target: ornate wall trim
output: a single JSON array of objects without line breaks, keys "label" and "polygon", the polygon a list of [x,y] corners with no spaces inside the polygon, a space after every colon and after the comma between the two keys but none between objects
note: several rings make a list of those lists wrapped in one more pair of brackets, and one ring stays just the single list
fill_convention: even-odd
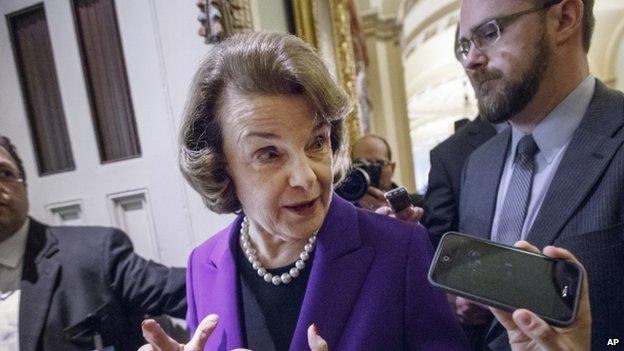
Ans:
[{"label": "ornate wall trim", "polygon": [[[319,6],[329,5],[329,15],[331,22],[331,33],[334,51],[333,61],[336,66],[336,78],[348,95],[353,108],[346,120],[347,130],[350,146],[361,136],[360,118],[357,106],[358,100],[356,85],[356,73],[353,40],[351,29],[351,20],[348,7],[350,0],[294,0],[292,3],[297,35],[305,41],[320,50],[319,39]],[[317,1],[322,1],[321,5]]]},{"label": "ornate wall trim", "polygon": [[293,12],[295,19],[296,31],[296,35],[314,47],[318,49],[318,45],[316,29],[318,25],[316,21],[317,12],[316,7],[316,1],[302,0],[293,0],[292,4]]},{"label": "ornate wall trim", "polygon": [[[420,43],[416,40],[418,36],[429,28],[437,26],[437,24],[440,20],[444,20],[450,14],[459,10],[460,5],[460,1],[448,3],[447,5],[437,9],[433,14],[419,23],[414,27],[403,27],[403,33],[401,41],[401,47],[403,47],[403,56],[408,57],[410,52],[417,48]],[[446,26],[449,26],[457,23],[457,19],[447,22]]]},{"label": "ornate wall trim", "polygon": [[362,29],[366,37],[374,37],[378,40],[385,41],[393,40],[398,42],[402,26],[399,24],[396,16],[389,16],[383,17],[375,10],[362,14],[361,18],[362,24]]},{"label": "ornate wall trim", "polygon": [[348,129],[350,146],[361,136],[358,110],[357,108],[356,75],[353,46],[353,41],[350,24],[350,19],[347,7],[348,0],[327,0],[330,4],[330,8],[332,23],[332,29],[338,73],[338,79],[351,99],[353,110],[346,120],[346,124]]},{"label": "ornate wall trim", "polygon": [[231,7],[232,11],[231,10],[232,28],[234,33],[239,33],[253,31],[253,23],[251,7],[250,0],[230,0]]}]

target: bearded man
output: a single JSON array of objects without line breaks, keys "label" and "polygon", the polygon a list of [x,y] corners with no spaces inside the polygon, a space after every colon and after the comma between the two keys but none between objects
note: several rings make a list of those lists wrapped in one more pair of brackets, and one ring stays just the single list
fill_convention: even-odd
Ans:
[{"label": "bearded man", "polygon": [[[624,94],[610,89],[589,73],[587,56],[593,27],[593,0],[463,0],[461,8],[458,56],[476,92],[480,116],[492,123],[510,122],[511,128],[495,136],[470,155],[464,169],[459,210],[459,231],[509,244],[525,239],[540,248],[549,245],[564,247],[574,253],[586,267],[589,280],[592,317],[592,349],[603,349],[610,338],[624,337],[624,188]],[[492,323],[483,336],[483,348],[503,351],[522,342],[522,332],[508,338],[501,325],[491,318],[489,311],[465,299],[455,298],[453,302],[457,316],[462,323],[469,325]]]}]

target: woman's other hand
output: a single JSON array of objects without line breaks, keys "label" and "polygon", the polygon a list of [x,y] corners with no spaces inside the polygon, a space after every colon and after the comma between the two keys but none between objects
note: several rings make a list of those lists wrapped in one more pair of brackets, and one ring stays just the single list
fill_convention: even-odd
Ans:
[{"label": "woman's other hand", "polygon": [[[590,350],[591,338],[591,318],[587,277],[584,273],[578,315],[576,321],[566,328],[552,327],[532,312],[525,309],[519,309],[511,313],[491,308],[494,315],[507,330],[511,347],[515,351],[523,351],[586,350]],[[549,257],[563,259],[583,267],[570,252],[564,249],[552,246],[548,246],[543,249],[543,254]],[[537,248],[525,241],[519,241],[514,246],[535,253],[540,253]]]},{"label": "woman's other hand", "polygon": [[308,341],[311,351],[328,351],[328,347],[327,343],[319,334],[318,328],[315,324],[311,324],[307,331]]},{"label": "woman's other hand", "polygon": [[[203,351],[206,343],[209,337],[217,326],[218,320],[218,316],[213,313],[202,320],[189,343],[185,345],[177,342],[168,335],[165,332],[155,320],[151,319],[145,320],[142,324],[143,335],[149,344],[143,345],[138,351]],[[313,323],[307,330],[308,341],[311,351],[328,351],[328,346],[325,340],[319,335],[317,326]],[[236,349],[235,351],[251,351],[246,349]]]},{"label": "woman's other hand", "polygon": [[143,345],[138,351],[203,351],[206,343],[209,337],[217,326],[218,318],[217,314],[211,314],[202,320],[189,343],[185,344],[180,344],[169,336],[154,319],[148,319],[142,322],[142,327],[143,336],[149,344]]}]

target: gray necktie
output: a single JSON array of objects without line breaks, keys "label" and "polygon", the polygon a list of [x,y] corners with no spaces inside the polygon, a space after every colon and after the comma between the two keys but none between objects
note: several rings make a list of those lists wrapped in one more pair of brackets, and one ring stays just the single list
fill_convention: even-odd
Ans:
[{"label": "gray necktie", "polygon": [[534,156],[540,150],[531,135],[525,135],[518,143],[513,166],[513,174],[507,190],[502,209],[499,215],[499,222],[495,238],[493,240],[506,244],[513,245],[516,241],[520,240],[523,226],[525,219],[531,193],[534,169]]}]

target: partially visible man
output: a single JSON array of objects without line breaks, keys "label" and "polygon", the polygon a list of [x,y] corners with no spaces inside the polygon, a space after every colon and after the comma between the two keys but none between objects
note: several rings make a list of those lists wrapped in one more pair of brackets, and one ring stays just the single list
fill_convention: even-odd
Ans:
[{"label": "partially visible man", "polygon": [[0,135],[0,338],[3,350],[76,350],[95,349],[99,342],[95,334],[100,334],[103,346],[114,346],[116,350],[136,350],[142,343],[141,322],[145,314],[154,315],[167,314],[184,319],[186,309],[185,294],[185,270],[178,268],[171,269],[138,256],[133,251],[132,244],[124,233],[113,228],[95,227],[50,227],[28,217],[27,182],[22,162],[10,140]]},{"label": "partially visible man", "polygon": [[[359,204],[363,207],[374,211],[384,206],[388,206],[384,193],[399,186],[392,181],[396,164],[392,160],[392,152],[389,145],[385,139],[377,135],[369,134],[357,140],[353,147],[352,156],[353,160],[361,159],[378,164],[381,168],[379,187],[370,186],[367,193],[359,200]],[[413,206],[422,206],[422,196],[414,193],[409,195]]]},{"label": "partially visible man", "polygon": [[[461,5],[459,51],[464,68],[475,90],[481,116],[492,123],[509,121],[512,127],[492,138],[471,154],[465,167],[461,189],[459,231],[505,243],[526,240],[541,248],[547,245],[556,245],[572,251],[585,266],[589,279],[592,316],[592,349],[604,349],[609,339],[624,337],[624,214],[624,94],[610,89],[589,74],[587,57],[594,20],[592,12],[593,0],[464,0]],[[509,349],[509,340],[498,323],[490,328],[486,340],[491,350]],[[465,299],[456,302],[458,316],[466,320],[480,314],[478,307]]]},{"label": "partially visible man", "polygon": [[[421,223],[427,228],[433,246],[437,247],[443,234],[450,231],[457,231],[459,223],[459,210],[461,175],[465,162],[473,151],[492,137],[497,134],[497,129],[504,129],[504,125],[494,125],[478,117],[462,127],[454,134],[430,151],[430,162],[431,166],[428,181],[428,186],[423,203],[424,214]],[[478,309],[483,312],[480,316],[473,314],[469,320],[464,320],[460,310],[458,314],[459,321],[473,349],[480,349],[483,342],[483,334],[487,331],[488,325],[493,319],[489,311],[485,309]],[[449,294],[448,298],[452,305],[457,301],[457,297]]]},{"label": "partially visible man", "polygon": [[469,155],[476,149],[496,134],[497,130],[492,124],[478,117],[461,127],[458,131],[431,150],[430,155],[430,162],[431,166],[428,179],[428,185],[423,202],[424,213],[422,223],[427,229],[434,247],[437,247],[442,235],[449,231],[457,231],[459,220],[459,205],[461,176],[464,165]]},{"label": "partially visible man", "polygon": [[[422,220],[423,225],[428,229],[432,243],[436,248],[444,232],[458,231],[459,213],[460,183],[463,167],[469,155],[481,145],[508,126],[507,122],[496,124],[492,124],[478,115],[473,121],[466,118],[455,121],[455,133],[431,150],[430,155],[430,169],[427,190],[423,202],[424,214]],[[459,53],[459,24],[455,31],[454,50],[456,59],[461,64],[462,59]]]}]

